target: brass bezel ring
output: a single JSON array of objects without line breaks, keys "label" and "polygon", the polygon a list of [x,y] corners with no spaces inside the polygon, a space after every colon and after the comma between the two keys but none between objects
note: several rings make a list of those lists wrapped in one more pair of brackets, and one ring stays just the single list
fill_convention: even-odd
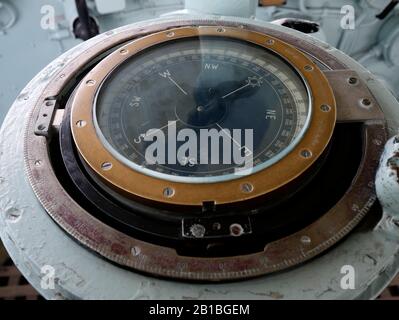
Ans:
[{"label": "brass bezel ring", "polygon": [[[247,200],[266,194],[277,189],[295,179],[308,169],[318,158],[326,147],[332,136],[336,120],[336,103],[332,89],[326,77],[314,62],[296,48],[278,39],[262,33],[233,27],[223,27],[222,33],[220,27],[212,26],[201,26],[197,27],[182,27],[151,34],[131,42],[118,49],[103,60],[85,76],[72,99],[71,126],[74,140],[80,154],[96,175],[114,189],[126,196],[137,197],[164,203],[180,205],[200,205],[210,200],[216,204],[224,204]],[[245,41],[258,45],[279,55],[293,66],[301,75],[311,91],[312,107],[312,117],[309,126],[302,139],[290,153],[273,165],[253,174],[234,180],[210,183],[193,184],[169,181],[155,178],[131,169],[113,156],[100,141],[96,132],[93,116],[93,106],[98,91],[105,78],[119,65],[139,52],[152,46],[172,40],[200,36],[217,36],[228,37]],[[244,185],[250,185],[252,189],[248,192]],[[322,106],[329,106],[328,111]]]}]

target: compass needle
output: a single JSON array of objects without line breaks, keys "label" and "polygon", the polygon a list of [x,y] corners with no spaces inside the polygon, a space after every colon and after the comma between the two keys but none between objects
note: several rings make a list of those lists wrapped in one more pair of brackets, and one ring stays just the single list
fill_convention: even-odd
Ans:
[{"label": "compass needle", "polygon": [[170,76],[166,77],[180,90],[183,94],[188,95],[188,94],[174,79]]}]

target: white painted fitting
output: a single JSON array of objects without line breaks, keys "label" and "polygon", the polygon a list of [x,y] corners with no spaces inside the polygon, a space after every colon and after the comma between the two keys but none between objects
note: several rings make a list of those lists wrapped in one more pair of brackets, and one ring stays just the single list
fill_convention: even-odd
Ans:
[{"label": "white painted fitting", "polygon": [[380,161],[380,165],[376,177],[376,192],[385,212],[394,217],[399,218],[399,135],[392,138],[386,143],[385,149]]}]

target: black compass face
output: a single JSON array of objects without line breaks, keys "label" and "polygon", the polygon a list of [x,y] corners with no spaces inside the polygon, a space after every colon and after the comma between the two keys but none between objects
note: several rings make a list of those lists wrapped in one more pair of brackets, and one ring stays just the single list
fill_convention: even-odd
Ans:
[{"label": "black compass face", "polygon": [[212,37],[200,39],[193,38],[171,42],[151,48],[125,62],[109,75],[98,92],[95,109],[96,125],[99,136],[112,154],[127,165],[146,174],[173,181],[196,182],[209,182],[233,179],[237,169],[243,165],[242,159],[250,157],[254,172],[270,166],[289,153],[301,139],[310,120],[310,102],[308,90],[301,77],[288,63],[264,48],[240,41]]}]

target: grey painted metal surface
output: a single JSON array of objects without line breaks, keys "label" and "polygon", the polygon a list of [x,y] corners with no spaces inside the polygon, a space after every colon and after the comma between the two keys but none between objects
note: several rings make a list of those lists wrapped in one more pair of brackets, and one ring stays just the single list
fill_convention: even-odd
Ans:
[{"label": "grey painted metal surface", "polygon": [[246,18],[255,17],[258,4],[258,0],[233,0],[225,1],[203,0],[200,1],[196,0],[185,0],[185,9],[189,12],[195,12],[199,15],[202,14],[206,14],[221,15],[239,17],[244,17]]},{"label": "grey painted metal surface", "polygon": [[[80,42],[71,38],[67,41],[62,42],[58,41],[52,41],[49,37],[49,31],[41,29],[40,22],[42,17],[40,9],[44,5],[53,5],[58,11],[62,9],[61,2],[54,0],[40,0],[36,1],[26,0],[19,0],[15,1],[0,1],[0,3],[8,5],[12,10],[16,17],[15,22],[0,33],[0,124],[13,101],[21,90],[41,69],[66,50],[63,48],[70,48]],[[0,7],[0,12],[5,11]]]},{"label": "grey painted metal surface", "polygon": [[[105,39],[105,35],[101,35],[71,50],[53,62],[33,79],[17,98],[2,127],[0,134],[0,195],[0,236],[14,261],[27,279],[47,298],[124,299],[258,299],[331,299],[374,298],[391,281],[399,267],[399,228],[389,212],[385,212],[377,228],[363,227],[356,230],[350,236],[327,253],[297,268],[263,277],[240,282],[217,284],[192,284],[158,279],[128,271],[109,263],[78,244],[57,227],[38,202],[25,176],[23,166],[23,134],[32,101],[36,101],[40,92],[48,82],[49,76],[91,44]],[[324,48],[358,72],[368,85],[385,112],[391,116],[390,127],[392,133],[398,129],[399,109],[396,100],[372,75],[352,59],[328,45],[306,35],[274,25],[268,27],[286,31]],[[356,273],[355,289],[343,290],[340,285],[343,275],[340,269],[345,265],[352,265]],[[43,289],[40,284],[43,275],[41,271],[46,264],[55,268],[56,285],[54,289]],[[118,33],[141,24],[122,27],[114,32]],[[179,17],[171,17],[161,21],[177,21]],[[249,20],[234,19],[239,24]],[[219,20],[221,17],[206,17]],[[157,20],[150,23],[157,23],[161,20]]]},{"label": "grey painted metal surface", "polygon": [[[0,125],[12,103],[23,88],[38,72],[54,59],[69,49],[82,42],[74,37],[72,30],[72,25],[77,15],[74,0],[0,0]],[[129,23],[154,18],[164,13],[176,10],[183,7],[184,0],[143,1],[139,0],[127,0],[125,10],[113,12],[112,14],[98,12],[96,4],[93,0],[89,0],[88,4],[92,14],[97,19],[101,33]],[[55,12],[55,29],[44,29],[41,24],[43,18],[50,13],[49,8]],[[103,6],[99,9],[104,10]]]},{"label": "grey painted metal surface", "polygon": [[[341,0],[337,1],[303,0],[288,0],[286,6],[275,8],[256,7],[257,0],[234,1],[208,0],[210,1],[186,0],[186,12],[205,12],[217,14],[249,17],[253,15],[260,21],[271,21],[286,17],[298,17],[320,22],[321,29],[316,36],[354,57],[380,78],[399,98],[399,60],[398,56],[399,36],[399,6],[394,13],[382,21],[375,18],[376,13],[382,10],[389,0]],[[72,25],[77,16],[74,0],[0,0],[0,62],[0,124],[17,95],[30,79],[57,56],[81,42],[73,36]],[[184,8],[184,0],[120,0],[116,1],[100,0],[87,0],[90,11],[97,21],[102,32],[131,23],[152,18]],[[340,22],[343,16],[340,9],[345,5],[353,5],[356,15],[356,28],[352,30],[345,30],[340,27]],[[41,22],[46,13],[47,6],[53,7],[55,15],[55,29],[45,29],[41,28]]]}]

